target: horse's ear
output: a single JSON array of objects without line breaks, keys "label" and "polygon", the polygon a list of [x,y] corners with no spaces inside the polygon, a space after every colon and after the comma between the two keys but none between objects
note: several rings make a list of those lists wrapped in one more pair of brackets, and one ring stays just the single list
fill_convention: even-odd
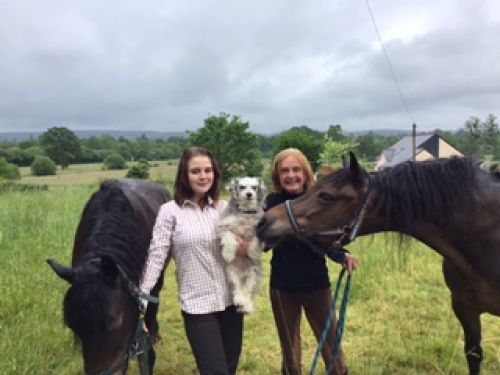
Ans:
[{"label": "horse's ear", "polygon": [[101,263],[101,270],[102,274],[107,282],[112,285],[114,285],[117,283],[119,272],[118,268],[114,260],[110,257],[106,256],[102,256]]},{"label": "horse's ear", "polygon": [[61,278],[65,280],[69,283],[72,284],[74,276],[74,272],[73,268],[64,266],[54,260],[50,259],[47,259],[47,262],[54,272]]},{"label": "horse's ear", "polygon": [[342,167],[342,169],[345,169],[349,167],[348,161],[346,159],[345,155],[341,155]]},{"label": "horse's ear", "polygon": [[359,175],[361,168],[354,153],[353,152],[349,152],[350,157],[349,164],[349,168],[352,174]]},{"label": "horse's ear", "polygon": [[354,153],[350,151],[349,155],[350,153],[349,169],[354,180],[359,182],[363,182],[363,177],[365,173],[361,166],[360,166],[358,161]]}]

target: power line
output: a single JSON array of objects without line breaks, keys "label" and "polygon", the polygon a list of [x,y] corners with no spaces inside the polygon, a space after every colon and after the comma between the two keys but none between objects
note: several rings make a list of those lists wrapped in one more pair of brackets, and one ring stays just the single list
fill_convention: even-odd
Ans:
[{"label": "power line", "polygon": [[396,86],[401,100],[412,123],[415,123],[412,116],[407,103],[405,99],[398,81],[393,68],[388,54],[386,50],[383,42],[369,3],[369,0],[365,0],[366,5],[373,25],[383,52],[391,74],[394,82]]}]

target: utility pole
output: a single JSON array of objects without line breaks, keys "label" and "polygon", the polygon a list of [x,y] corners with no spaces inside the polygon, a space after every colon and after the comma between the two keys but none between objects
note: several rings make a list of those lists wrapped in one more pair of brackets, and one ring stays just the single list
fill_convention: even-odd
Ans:
[{"label": "utility pole", "polygon": [[413,123],[412,126],[412,161],[416,162],[416,123]]}]

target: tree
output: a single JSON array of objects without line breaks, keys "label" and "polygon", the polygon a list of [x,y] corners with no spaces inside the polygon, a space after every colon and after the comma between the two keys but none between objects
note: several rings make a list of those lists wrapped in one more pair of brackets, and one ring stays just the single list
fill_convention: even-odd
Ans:
[{"label": "tree", "polygon": [[136,163],[127,171],[126,178],[130,178],[147,179],[149,176],[149,170],[150,166],[147,160],[141,160]]},{"label": "tree", "polygon": [[342,141],[337,141],[327,138],[324,143],[324,147],[322,153],[321,151],[319,162],[320,160],[321,165],[328,166],[332,166],[340,163],[342,155],[344,155],[356,148],[357,144],[352,141],[348,141],[340,142]]},{"label": "tree", "polygon": [[1,157],[0,158],[0,180],[3,179],[12,180],[19,179],[20,177],[20,171],[18,167],[14,164],[10,163],[7,162],[5,158]]},{"label": "tree", "polygon": [[40,136],[40,143],[46,155],[58,164],[63,168],[68,167],[71,161],[75,160],[80,155],[80,143],[78,138],[74,132],[65,127],[52,127]]},{"label": "tree", "polygon": [[116,153],[111,153],[111,154],[107,156],[104,160],[103,165],[104,163],[104,169],[111,170],[119,170],[126,169],[127,165],[125,160],[120,154]]},{"label": "tree", "polygon": [[259,143],[257,135],[248,130],[249,126],[249,122],[243,122],[237,115],[230,118],[229,114],[222,113],[218,116],[213,115],[204,120],[204,126],[196,131],[189,134],[189,140],[191,145],[204,147],[212,152],[219,165],[224,179],[228,180],[232,177],[240,175],[260,175],[263,167],[259,150]]},{"label": "tree", "polygon": [[464,128],[457,133],[457,138],[460,142],[460,146],[463,152],[466,154],[488,159],[500,157],[500,131],[494,115],[490,114],[483,123],[479,118],[473,116],[464,124]]},{"label": "tree", "polygon": [[342,132],[342,128],[340,124],[335,124],[337,125],[330,125],[326,133],[326,135],[330,140],[334,141],[341,142],[346,138],[343,134]]},{"label": "tree", "polygon": [[31,165],[31,169],[32,175],[36,176],[51,175],[55,175],[56,173],[57,167],[55,163],[49,158],[45,156],[36,156],[35,159]]},{"label": "tree", "polygon": [[322,139],[317,139],[307,127],[302,127],[298,128],[296,127],[280,134],[277,138],[275,143],[275,147],[273,155],[275,155],[281,150],[292,147],[301,150],[311,163],[313,170],[317,169],[320,163],[320,154],[323,150],[323,143]]},{"label": "tree", "polygon": [[485,154],[492,158],[500,154],[499,139],[500,134],[498,125],[496,122],[496,118],[493,114],[489,114],[486,120],[482,124],[482,128],[483,134],[482,134],[484,149]]}]

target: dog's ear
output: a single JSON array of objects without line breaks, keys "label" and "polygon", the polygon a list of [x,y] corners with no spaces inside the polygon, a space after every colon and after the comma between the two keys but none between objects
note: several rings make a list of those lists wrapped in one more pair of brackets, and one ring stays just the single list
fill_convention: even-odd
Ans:
[{"label": "dog's ear", "polygon": [[236,178],[232,178],[229,183],[226,185],[226,189],[231,196],[232,196],[235,189],[235,184],[237,183],[237,179]]}]

